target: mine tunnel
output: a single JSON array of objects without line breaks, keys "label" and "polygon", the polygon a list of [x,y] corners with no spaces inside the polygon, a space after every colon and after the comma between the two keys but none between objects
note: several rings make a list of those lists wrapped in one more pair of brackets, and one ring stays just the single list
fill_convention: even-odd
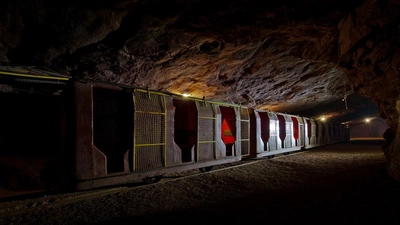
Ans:
[{"label": "mine tunnel", "polygon": [[[207,213],[218,218],[211,210],[228,206],[231,211],[221,212],[227,218],[237,218],[237,207],[253,215],[251,203],[275,211],[275,223],[283,222],[284,213],[276,211],[276,205],[266,206],[263,202],[279,201],[277,196],[284,198],[283,206],[299,201],[299,212],[285,208],[305,222],[312,221],[313,215],[321,213],[323,194],[313,199],[313,182],[333,199],[325,198],[335,213],[346,216],[334,218],[334,222],[376,221],[364,211],[379,211],[382,221],[386,221],[385,212],[398,207],[396,188],[400,180],[399,127],[400,48],[398,26],[400,5],[398,1],[359,0],[345,3],[328,0],[281,1],[237,0],[198,1],[154,0],[61,1],[57,2],[36,0],[27,2],[17,1],[4,1],[0,3],[0,123],[0,196],[5,204],[0,206],[1,215],[13,210],[6,205],[19,199],[28,200],[52,193],[80,192],[130,186],[140,183],[151,185],[137,191],[139,197],[142,189],[152,193],[152,201],[175,201],[146,188],[165,184],[157,182],[199,172],[204,179],[191,178],[179,180],[165,192],[183,201],[181,206],[172,206],[169,218],[177,222]],[[124,200],[138,207],[134,212],[124,208],[126,214],[115,212],[111,205],[108,210],[118,216],[114,221],[124,223],[140,217],[157,221],[168,211],[168,205],[153,212],[147,202],[130,195]],[[354,215],[339,211],[337,202],[347,200],[339,194],[325,188],[330,185],[371,208],[365,208],[354,202],[348,203],[364,216],[358,221]],[[15,212],[0,222],[10,223],[20,214],[29,223],[39,203],[17,205],[13,208],[30,208],[25,212]],[[388,210],[377,209],[360,198],[369,195]],[[104,218],[95,218],[93,223],[113,222],[113,216],[106,213]],[[377,188],[388,195],[379,200],[371,187]],[[89,218],[79,214],[74,222],[88,222]],[[251,161],[248,172],[234,174]],[[83,212],[91,215],[95,212],[88,206]],[[200,211],[194,212],[186,207],[191,204]],[[346,181],[361,192],[346,186]],[[179,207],[187,214],[179,216]],[[296,189],[305,197],[295,196]],[[196,199],[210,199],[200,204]],[[161,215],[151,219],[151,213]],[[307,203],[306,197],[315,200]]]}]

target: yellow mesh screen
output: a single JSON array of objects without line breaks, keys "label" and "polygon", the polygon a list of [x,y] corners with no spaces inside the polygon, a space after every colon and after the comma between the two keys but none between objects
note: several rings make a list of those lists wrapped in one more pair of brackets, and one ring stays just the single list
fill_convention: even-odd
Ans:
[{"label": "yellow mesh screen", "polygon": [[134,130],[134,171],[140,171],[158,168],[165,166],[165,159],[166,137],[165,125],[166,127],[165,98],[163,95],[151,92],[134,91],[134,107],[135,111]]}]

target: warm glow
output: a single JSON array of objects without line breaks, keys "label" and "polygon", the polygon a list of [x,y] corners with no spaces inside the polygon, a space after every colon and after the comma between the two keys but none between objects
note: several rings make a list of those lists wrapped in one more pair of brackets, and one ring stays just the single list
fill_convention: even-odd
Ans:
[{"label": "warm glow", "polygon": [[369,117],[368,119],[367,117],[365,120],[366,123],[369,123],[370,121]]},{"label": "warm glow", "polygon": [[320,119],[321,121],[325,121],[327,119],[325,117],[321,117]]},{"label": "warm glow", "polygon": [[183,93],[182,96],[184,97],[188,97],[192,95],[184,93]]}]

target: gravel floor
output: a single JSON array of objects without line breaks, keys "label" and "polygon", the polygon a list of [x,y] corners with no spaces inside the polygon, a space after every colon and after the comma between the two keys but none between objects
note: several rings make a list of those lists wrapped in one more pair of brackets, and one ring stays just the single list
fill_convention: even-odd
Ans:
[{"label": "gravel floor", "polygon": [[[172,179],[183,175],[177,173],[164,178],[161,183],[117,190],[113,193],[96,197],[77,199],[67,204],[56,204],[61,199],[74,198],[74,194],[48,196],[27,200],[18,200],[0,203],[0,224],[134,224],[140,222],[155,224],[400,224],[400,184],[388,177],[385,167],[385,160],[379,142],[353,142],[333,145],[270,159],[255,160],[251,164],[224,170],[214,171],[182,179]],[[89,194],[103,191],[97,190],[85,193]],[[196,174],[198,171],[190,171],[186,174]]]}]

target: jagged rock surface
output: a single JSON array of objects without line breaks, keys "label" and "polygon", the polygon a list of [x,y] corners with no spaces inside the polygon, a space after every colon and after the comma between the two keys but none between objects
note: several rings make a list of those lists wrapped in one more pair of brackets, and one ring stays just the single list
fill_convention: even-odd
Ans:
[{"label": "jagged rock surface", "polygon": [[[154,0],[84,1],[56,1],[32,0],[28,1],[1,1],[0,6],[0,63],[47,67],[58,72],[84,77],[178,93],[189,93],[195,96],[230,102],[263,109],[314,116],[321,112],[325,112],[329,103],[342,104],[342,98],[354,92],[372,99],[378,108],[380,116],[386,119],[392,130],[392,141],[385,146],[384,151],[393,175],[400,180],[399,122],[399,109],[396,105],[399,100],[399,0],[362,0],[343,3],[331,0],[275,1],[240,0],[230,1],[225,0],[209,1]],[[355,110],[342,107],[330,110],[331,115],[342,116]]]},{"label": "jagged rock surface", "polygon": [[373,100],[379,106],[379,115],[386,119],[391,128],[385,136],[388,141],[383,148],[385,154],[388,161],[389,172],[400,181],[400,135],[398,127],[399,123],[399,113],[400,107],[399,90],[400,79],[399,75],[400,63],[400,43],[399,38],[400,32],[399,28],[400,18],[400,2],[395,0],[383,1],[374,0],[368,1],[352,13],[346,16],[340,23],[339,50],[340,57],[339,61],[342,68],[348,76],[353,90]]}]

